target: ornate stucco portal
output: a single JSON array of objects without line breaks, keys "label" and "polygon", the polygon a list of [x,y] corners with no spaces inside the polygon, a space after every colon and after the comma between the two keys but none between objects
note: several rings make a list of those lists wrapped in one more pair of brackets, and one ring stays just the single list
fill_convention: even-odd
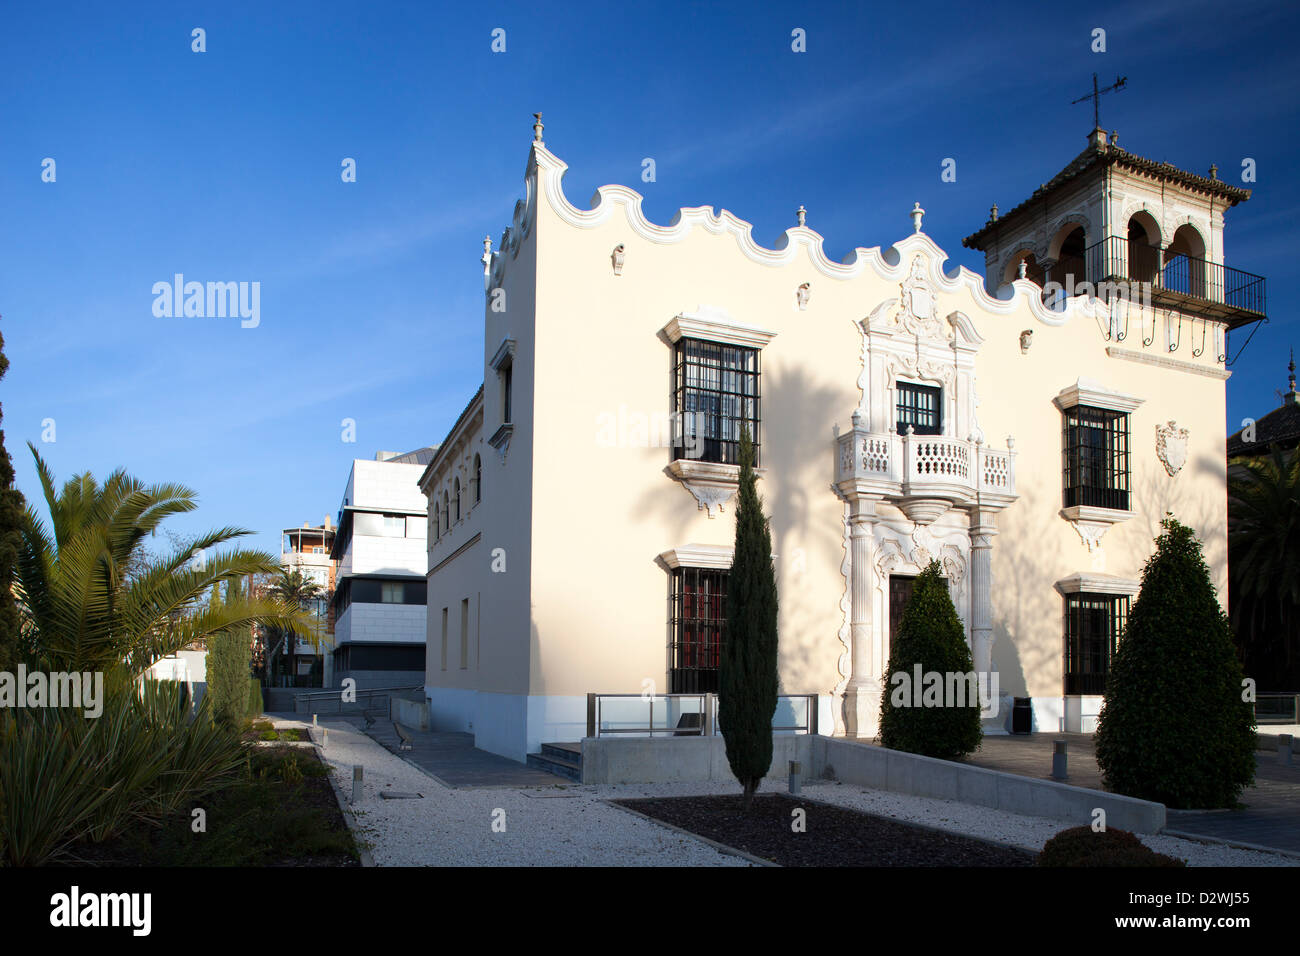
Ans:
[{"label": "ornate stucco portal", "polygon": [[[1014,439],[1008,437],[1006,450],[988,447],[976,416],[975,356],[983,340],[969,317],[958,310],[942,318],[937,311],[938,249],[919,233],[897,247],[911,262],[898,296],[879,303],[866,318],[856,322],[862,341],[861,402],[852,415],[852,429],[837,438],[835,489],[845,503],[848,667],[842,666],[843,732],[850,736],[874,737],[878,731],[880,701],[889,657],[889,575],[918,573],[933,559],[943,567],[955,605],[965,624],[976,670],[985,682],[992,667],[991,560],[997,513],[1016,500]],[[938,389],[939,434],[899,433],[896,414],[899,383]]]}]

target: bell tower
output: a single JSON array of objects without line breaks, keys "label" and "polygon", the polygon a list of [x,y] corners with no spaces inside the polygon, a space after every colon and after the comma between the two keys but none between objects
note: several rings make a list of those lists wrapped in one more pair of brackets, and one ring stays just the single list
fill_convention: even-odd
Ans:
[{"label": "bell tower", "polygon": [[1219,180],[1215,165],[1203,176],[1120,149],[1117,133],[1096,127],[1088,134],[1086,147],[1057,174],[1005,214],[994,204],[987,223],[963,241],[963,245],[986,253],[985,286],[990,293],[1021,277],[1043,286],[1045,302],[1056,303],[1063,297],[1087,294],[1110,300],[1117,296],[1149,303],[1157,309],[1233,329],[1265,319],[1265,278],[1226,265],[1224,253],[1224,212],[1250,197],[1249,190]]}]

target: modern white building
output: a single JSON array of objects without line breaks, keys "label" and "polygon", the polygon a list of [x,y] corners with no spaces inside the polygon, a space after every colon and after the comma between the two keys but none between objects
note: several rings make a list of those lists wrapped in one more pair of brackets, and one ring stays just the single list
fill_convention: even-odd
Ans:
[{"label": "modern white building", "polygon": [[874,737],[892,636],[916,575],[932,559],[940,560],[980,673],[997,678],[999,713],[985,727],[1010,730],[1014,699],[1027,700],[1035,730],[1092,730],[1111,656],[1162,518],[1170,511],[1198,532],[1221,597],[1226,599],[1225,392],[1228,331],[1264,318],[1263,279],[1224,266],[1222,214],[1248,191],[1125,152],[1100,129],[1058,176],[965,241],[987,255],[986,276],[955,266],[926,232],[922,206],[898,208],[899,241],[829,260],[805,210],[772,248],[757,243],[747,222],[709,207],[681,209],[667,226],[647,221],[635,190],[602,186],[587,209],[571,203],[561,187],[566,165],[544,145],[539,118],[514,219],[494,252],[485,240],[484,382],[419,478],[429,506],[426,692],[434,728],[472,731],[478,746],[520,760],[546,742],[576,741],[588,732],[588,694],[705,693],[715,689],[733,540],[739,428],[757,435],[759,487],[770,521],[779,587],[780,692],[815,696],[819,732]]},{"label": "modern white building", "polygon": [[334,614],[333,687],[350,677],[356,679],[358,689],[420,684],[425,663],[426,502],[417,482],[435,449],[423,448],[404,454],[378,452],[373,460],[357,459],[352,463],[330,555],[338,564],[332,604]]}]

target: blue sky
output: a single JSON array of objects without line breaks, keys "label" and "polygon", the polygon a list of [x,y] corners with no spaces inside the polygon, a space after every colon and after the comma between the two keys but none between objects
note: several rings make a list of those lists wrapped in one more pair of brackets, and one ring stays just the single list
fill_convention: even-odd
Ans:
[{"label": "blue sky", "polygon": [[[482,379],[482,236],[498,239],[520,197],[534,110],[543,110],[547,145],[570,165],[565,192],[580,204],[605,182],[637,187],[651,220],[667,224],[679,206],[720,206],[753,223],[757,241],[773,245],[802,202],[831,257],[904,238],[913,200],[926,207],[925,229],[956,261],[982,272],[982,257],[959,243],[985,221],[991,202],[1009,210],[1083,148],[1092,110],[1069,101],[1122,73],[1129,88],[1103,98],[1102,124],[1135,153],[1239,182],[1242,157],[1257,160],[1253,199],[1227,213],[1227,264],[1268,277],[1270,324],[1260,327],[1227,386],[1230,429],[1277,406],[1289,346],[1300,344],[1292,280],[1300,253],[1298,10],[1291,4],[905,4],[878,11],[873,4],[479,4],[291,3],[7,5],[0,55],[0,327],[12,368],[0,386],[6,440],[25,494],[38,491],[26,441],[34,440],[61,480],[86,469],[101,477],[120,465],[147,481],[182,481],[200,493],[200,510],[175,524],[181,532],[232,524],[255,530],[254,545],[279,553],[279,529],[336,512],[351,459],[439,442]],[[243,330],[238,319],[154,317],[152,286],[179,271],[191,279],[261,282],[261,325]],[[340,181],[342,158],[356,158],[357,183]],[[957,182],[939,181],[943,158],[957,159]],[[657,182],[640,182],[642,158],[656,159]],[[341,419],[356,419],[357,443],[341,442]],[[1107,53],[1090,51],[1093,28],[1106,29]],[[791,52],[793,28],[807,31],[807,53]],[[206,53],[191,52],[192,28],[206,30]],[[43,158],[56,159],[57,182],[41,182]],[[506,29],[506,52],[489,49],[496,27]],[[43,419],[54,419],[56,441],[41,443]]]}]

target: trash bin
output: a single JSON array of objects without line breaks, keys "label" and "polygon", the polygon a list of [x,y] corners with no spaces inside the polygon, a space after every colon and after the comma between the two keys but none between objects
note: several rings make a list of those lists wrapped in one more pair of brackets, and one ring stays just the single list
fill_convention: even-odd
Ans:
[{"label": "trash bin", "polygon": [[1030,734],[1032,730],[1032,712],[1030,698],[1013,698],[1012,721],[1011,734]]}]

